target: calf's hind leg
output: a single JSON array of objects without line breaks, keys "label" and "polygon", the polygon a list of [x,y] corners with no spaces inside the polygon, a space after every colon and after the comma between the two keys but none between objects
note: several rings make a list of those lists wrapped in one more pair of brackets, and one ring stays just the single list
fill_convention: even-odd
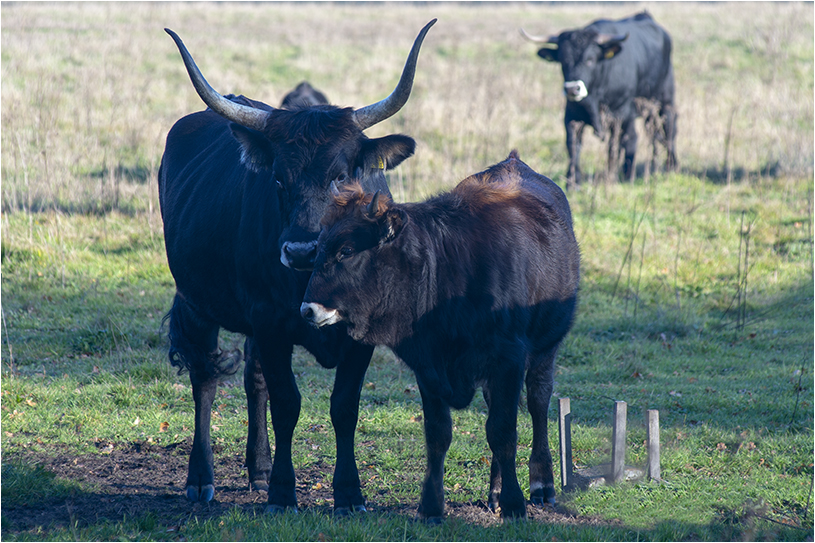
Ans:
[{"label": "calf's hind leg", "polygon": [[419,386],[422,399],[427,459],[427,468],[418,512],[421,517],[432,523],[441,522],[444,511],[443,479],[444,471],[444,460],[452,440],[452,420],[449,406],[439,397],[427,392],[420,380]]},{"label": "calf's hind leg", "polygon": [[500,470],[500,493],[498,500],[503,518],[526,517],[526,504],[517,479],[516,467],[517,433],[517,415],[520,390],[523,379],[523,363],[524,357],[520,356],[510,362],[495,365],[503,369],[500,373],[490,377],[486,385],[490,401],[489,412],[486,424],[486,436],[493,455],[493,468],[491,472],[491,483],[493,483],[494,466],[496,461]]},{"label": "calf's hind leg", "polygon": [[533,430],[532,450],[529,463],[530,491],[530,500],[533,505],[541,506],[545,504],[555,505],[555,492],[552,460],[548,437],[548,410],[553,389],[556,348],[546,353],[530,358],[530,368],[527,373],[526,380],[528,409],[532,418]]}]

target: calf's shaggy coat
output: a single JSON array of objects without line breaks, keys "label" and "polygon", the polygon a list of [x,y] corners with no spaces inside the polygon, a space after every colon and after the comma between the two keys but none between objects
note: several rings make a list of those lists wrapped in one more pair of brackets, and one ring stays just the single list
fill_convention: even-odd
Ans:
[{"label": "calf's shaggy coat", "polygon": [[388,345],[415,373],[423,402],[427,456],[427,469],[419,512],[425,519],[440,519],[444,513],[443,463],[453,435],[450,408],[461,409],[470,403],[479,385],[489,408],[485,431],[492,453],[489,504],[507,517],[524,517],[527,508],[516,475],[517,413],[521,387],[525,378],[534,436],[530,461],[530,487],[532,503],[554,502],[555,491],[547,431],[547,413],[553,387],[554,361],[559,344],[571,326],[576,305],[579,276],[579,252],[573,231],[570,209],[564,193],[552,181],[528,168],[514,150],[506,160],[465,180],[452,190],[421,203],[394,204],[384,196],[365,194],[358,184],[334,189],[334,200],[324,215],[315,264],[300,313],[316,327],[344,322],[351,337],[363,343]]}]

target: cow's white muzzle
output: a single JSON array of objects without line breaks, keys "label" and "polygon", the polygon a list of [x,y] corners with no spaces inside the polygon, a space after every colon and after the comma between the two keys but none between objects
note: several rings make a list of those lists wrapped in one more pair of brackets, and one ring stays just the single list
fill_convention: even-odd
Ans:
[{"label": "cow's white muzzle", "polygon": [[576,81],[569,81],[564,83],[564,93],[569,101],[578,102],[585,98],[588,94],[588,92],[585,84],[581,79]]}]

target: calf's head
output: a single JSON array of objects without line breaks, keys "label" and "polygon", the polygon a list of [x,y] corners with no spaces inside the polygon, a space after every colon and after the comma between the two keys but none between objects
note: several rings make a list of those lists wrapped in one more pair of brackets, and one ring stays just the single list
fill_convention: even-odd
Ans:
[{"label": "calf's head", "polygon": [[522,35],[531,41],[544,45],[538,51],[538,56],[547,61],[560,63],[564,79],[564,93],[569,101],[579,102],[588,96],[596,77],[597,72],[602,68],[602,63],[615,57],[622,49],[623,42],[628,38],[628,34],[616,35],[599,33],[592,29],[588,28],[579,30],[563,32],[557,36],[551,36],[547,38],[529,35],[521,28]]},{"label": "calf's head", "polygon": [[388,309],[386,299],[393,295],[401,263],[398,251],[390,250],[393,242],[399,235],[409,218],[399,206],[394,206],[388,197],[378,192],[371,194],[365,192],[359,183],[352,183],[341,187],[333,186],[333,199],[323,218],[323,228],[319,236],[316,262],[301,307],[301,315],[314,326],[320,327],[344,321],[347,325],[349,334],[356,339],[365,342],[368,338],[372,320]]},{"label": "calf's head", "polygon": [[435,23],[434,19],[424,27],[415,40],[396,88],[388,97],[376,103],[357,109],[323,105],[316,105],[290,111],[282,109],[261,109],[234,102],[220,95],[207,82],[179,37],[169,29],[165,29],[176,43],[196,91],[207,106],[231,122],[230,127],[241,148],[241,160],[246,167],[257,172],[268,172],[269,182],[277,190],[280,209],[268,211],[279,213],[284,226],[279,242],[281,263],[293,269],[310,270],[314,262],[321,217],[330,200],[329,187],[332,182],[340,186],[353,176],[368,190],[389,194],[384,171],[395,167],[414,153],[415,141],[406,135],[392,135],[372,139],[363,134],[364,130],[394,115],[407,101],[410,94],[420,47],[429,28]]}]

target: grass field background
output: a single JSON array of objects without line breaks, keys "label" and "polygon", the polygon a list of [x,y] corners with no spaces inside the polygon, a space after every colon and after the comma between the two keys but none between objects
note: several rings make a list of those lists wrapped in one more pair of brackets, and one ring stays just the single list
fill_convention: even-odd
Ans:
[{"label": "grass field background", "polygon": [[[0,402],[2,461],[2,539],[549,540],[811,540],[813,535],[813,117],[813,12],[812,3],[444,4],[282,4],[2,3],[2,380]],[[613,400],[629,402],[629,465],[645,464],[643,411],[660,409],[663,484],[640,482],[559,495],[557,512],[503,525],[477,505],[486,499],[489,452],[483,430],[485,406],[481,400],[457,414],[445,481],[450,518],[440,529],[412,522],[424,469],[421,404],[412,374],[386,349],[377,349],[363,392],[356,451],[371,516],[343,521],[328,516],[335,446],[327,407],[333,375],[298,350],[294,365],[304,403],[294,450],[301,502],[309,504],[300,516],[264,517],[261,496],[216,514],[182,502],[183,470],[150,491],[187,514],[174,516],[149,507],[97,517],[74,509],[94,496],[134,498],[133,491],[55,474],[55,459],[123,455],[185,458],[182,445],[192,439],[192,403],[188,379],[169,368],[161,319],[172,303],[173,281],[166,264],[155,176],[167,131],[179,117],[202,108],[164,26],[179,33],[215,90],[249,96],[274,105],[301,80],[308,80],[338,105],[361,106],[381,99],[394,88],[412,40],[427,20],[440,19],[426,37],[410,102],[395,117],[367,131],[373,137],[401,131],[417,139],[417,153],[391,174],[389,181],[397,201],[419,200],[503,159],[515,147],[530,166],[563,185],[568,159],[564,145],[562,79],[559,67],[540,61],[517,28],[541,35],[579,27],[598,17],[619,18],[646,9],[672,34],[677,85],[679,171],[621,184],[604,182],[605,147],[587,130],[582,162],[590,181],[569,194],[584,265],[578,318],[559,355],[555,394],[572,401],[574,461],[581,468],[608,462]],[[216,476],[241,478],[246,412],[242,384],[227,380],[215,405]],[[523,404],[519,421],[519,479],[526,485],[531,425]],[[69,511],[41,525],[23,516],[50,509]],[[216,486],[216,496],[226,504],[243,490]],[[640,126],[639,163],[651,157]],[[550,412],[550,437],[557,442],[556,412]],[[224,332],[222,343],[242,345],[240,338]]]}]

